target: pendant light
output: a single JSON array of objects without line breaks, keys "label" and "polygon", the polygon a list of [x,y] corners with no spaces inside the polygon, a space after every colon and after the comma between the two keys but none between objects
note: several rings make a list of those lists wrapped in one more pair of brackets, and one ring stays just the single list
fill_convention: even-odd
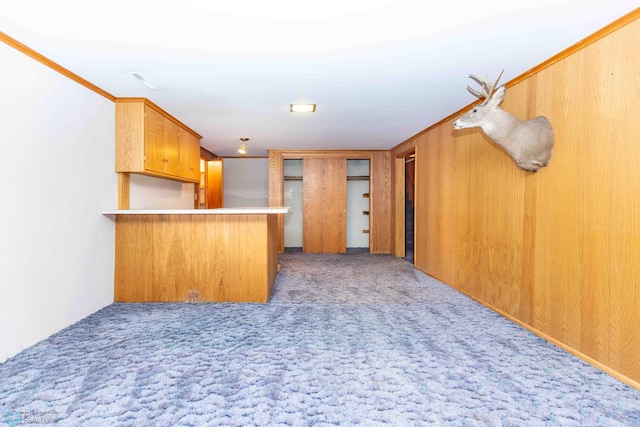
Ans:
[{"label": "pendant light", "polygon": [[239,154],[244,156],[245,155],[246,155],[247,150],[246,145],[246,141],[250,140],[248,139],[250,138],[244,137],[240,138],[240,139],[242,143],[239,148],[238,151]]}]

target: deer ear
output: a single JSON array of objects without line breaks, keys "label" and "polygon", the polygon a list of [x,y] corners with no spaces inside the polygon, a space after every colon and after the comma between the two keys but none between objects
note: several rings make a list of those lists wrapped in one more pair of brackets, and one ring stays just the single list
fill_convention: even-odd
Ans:
[{"label": "deer ear", "polygon": [[506,91],[506,87],[502,84],[500,87],[496,89],[487,104],[488,106],[495,107],[499,106],[502,102],[504,98]]}]

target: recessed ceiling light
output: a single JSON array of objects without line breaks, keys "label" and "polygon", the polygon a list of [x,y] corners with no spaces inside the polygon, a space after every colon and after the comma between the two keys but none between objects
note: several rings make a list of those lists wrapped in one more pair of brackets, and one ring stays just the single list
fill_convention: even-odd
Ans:
[{"label": "recessed ceiling light", "polygon": [[315,112],[316,108],[316,104],[290,104],[290,111],[293,112],[299,112],[303,113],[308,112]]}]

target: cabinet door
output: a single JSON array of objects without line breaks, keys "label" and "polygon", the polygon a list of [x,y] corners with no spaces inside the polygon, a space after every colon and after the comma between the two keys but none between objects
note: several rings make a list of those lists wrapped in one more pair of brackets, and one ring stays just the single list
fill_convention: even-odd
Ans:
[{"label": "cabinet door", "polygon": [[179,167],[178,162],[178,125],[167,119],[162,114],[145,105],[145,169],[170,175],[178,176]]},{"label": "cabinet door", "polygon": [[223,171],[223,159],[220,160],[208,161],[207,170],[207,202],[207,209],[221,208],[224,207],[224,197],[223,180],[224,176]]},{"label": "cabinet door", "polygon": [[310,253],[346,253],[346,159],[329,159],[305,158],[303,162],[303,251]]},{"label": "cabinet door", "polygon": [[179,132],[179,173],[181,177],[195,181],[200,181],[200,140],[194,135],[180,127]]}]

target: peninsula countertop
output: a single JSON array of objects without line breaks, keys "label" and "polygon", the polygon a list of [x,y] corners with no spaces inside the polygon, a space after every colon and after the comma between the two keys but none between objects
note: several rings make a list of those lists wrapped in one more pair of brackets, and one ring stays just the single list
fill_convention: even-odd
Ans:
[{"label": "peninsula countertop", "polygon": [[112,215],[220,215],[239,214],[243,215],[252,214],[281,214],[289,212],[290,207],[244,207],[228,208],[206,209],[111,209],[103,210],[102,214],[107,216]]}]

